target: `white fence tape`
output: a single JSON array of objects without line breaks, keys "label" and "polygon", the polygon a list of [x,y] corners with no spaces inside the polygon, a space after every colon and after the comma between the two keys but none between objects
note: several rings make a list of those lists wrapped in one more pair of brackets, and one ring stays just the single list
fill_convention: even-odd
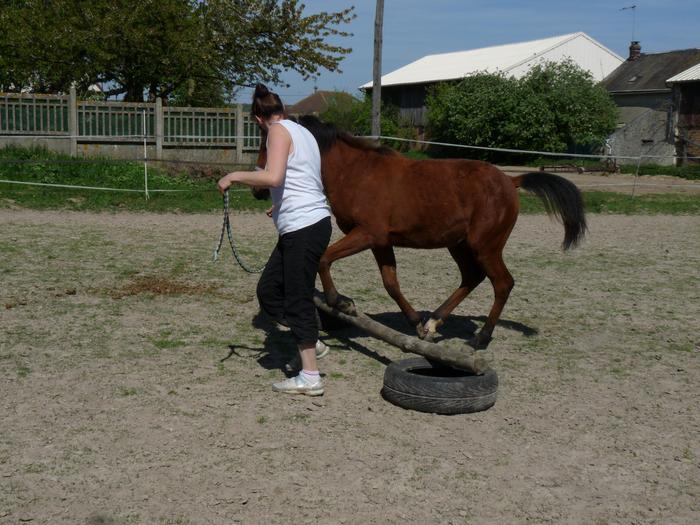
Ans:
[{"label": "white fence tape", "polygon": [[[678,159],[679,157],[672,155],[646,155],[632,156],[596,154],[579,154],[538,151],[488,147],[448,143],[404,138],[379,135],[381,136],[367,136],[364,138],[375,139],[382,139],[403,142],[407,142],[430,145],[446,146],[459,148],[510,153],[517,153],[546,156],[571,158],[618,159],[634,160],[645,159]],[[700,157],[683,157],[683,159],[694,160],[700,160]]]},{"label": "white fence tape", "polygon": [[[144,189],[114,188],[76,185],[72,185],[49,183],[43,183],[22,181],[6,180],[0,179],[0,183],[34,186],[40,186],[89,190],[113,191],[118,192],[131,192],[144,193]],[[149,189],[150,194],[155,192],[164,193],[177,193],[188,192],[193,193],[197,192],[212,191],[209,189]],[[238,192],[251,191],[248,189],[236,189],[228,191]]]}]

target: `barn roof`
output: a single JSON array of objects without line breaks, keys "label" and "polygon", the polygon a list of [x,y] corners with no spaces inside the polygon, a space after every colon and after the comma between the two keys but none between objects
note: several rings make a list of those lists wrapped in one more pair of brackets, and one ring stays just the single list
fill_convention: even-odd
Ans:
[{"label": "barn roof", "polygon": [[[438,82],[457,79],[479,72],[495,73],[499,72],[522,77],[533,64],[542,60],[558,61],[566,57],[571,58],[582,67],[590,71],[596,80],[601,80],[623,62],[622,58],[582,32],[578,32],[554,37],[531,41],[456,52],[428,55],[381,77],[382,86]],[[363,89],[371,89],[373,82],[369,82],[359,87]]]},{"label": "barn roof", "polygon": [[700,81],[700,61],[699,63],[677,74],[670,78],[665,82],[672,83],[694,81]]},{"label": "barn roof", "polygon": [[[660,53],[647,54],[641,53],[637,59],[626,61],[603,81],[602,85],[610,92],[618,94],[668,90],[667,82],[684,73],[694,66],[700,63],[700,49],[687,49]],[[700,71],[697,70],[696,77]]]}]

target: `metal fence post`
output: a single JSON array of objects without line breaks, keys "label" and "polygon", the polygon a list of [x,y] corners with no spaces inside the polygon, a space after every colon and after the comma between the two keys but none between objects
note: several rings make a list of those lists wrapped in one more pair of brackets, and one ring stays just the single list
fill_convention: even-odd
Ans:
[{"label": "metal fence post", "polygon": [[235,158],[237,164],[243,164],[243,159],[244,137],[245,131],[244,120],[243,105],[239,103],[236,107],[236,149]]},{"label": "metal fence post", "polygon": [[156,159],[160,160],[162,159],[162,155],[164,132],[164,121],[163,106],[161,97],[157,97],[155,107],[155,127],[156,149]]},{"label": "metal fence post", "polygon": [[69,124],[70,146],[70,156],[77,156],[78,121],[77,95],[75,86],[70,86],[69,97],[68,118]]}]

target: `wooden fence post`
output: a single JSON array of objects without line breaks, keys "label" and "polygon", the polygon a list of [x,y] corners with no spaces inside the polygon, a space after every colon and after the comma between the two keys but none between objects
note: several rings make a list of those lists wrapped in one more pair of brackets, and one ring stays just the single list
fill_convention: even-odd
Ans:
[{"label": "wooden fence post", "polygon": [[164,134],[164,119],[163,106],[161,97],[157,97],[155,107],[155,128],[156,150],[156,159],[161,160],[162,158],[162,154]]},{"label": "wooden fence post", "polygon": [[69,123],[70,147],[70,156],[77,156],[78,121],[77,98],[76,87],[71,85],[69,93],[69,105],[68,109],[69,113],[68,118]]},{"label": "wooden fence post", "polygon": [[239,103],[236,107],[236,118],[235,122],[236,126],[236,149],[235,158],[237,164],[243,164],[244,132],[245,134],[244,118],[243,105]]}]

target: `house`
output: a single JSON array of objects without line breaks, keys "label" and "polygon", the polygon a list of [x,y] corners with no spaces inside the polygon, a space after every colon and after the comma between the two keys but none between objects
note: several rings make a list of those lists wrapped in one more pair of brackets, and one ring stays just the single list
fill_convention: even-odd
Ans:
[{"label": "house", "polygon": [[641,162],[668,165],[675,163],[673,157],[680,147],[682,155],[686,155],[689,146],[695,151],[687,140],[700,139],[698,117],[700,70],[696,67],[700,62],[700,49],[690,49],[648,54],[642,53],[640,43],[634,40],[630,46],[629,57],[601,83],[608,90],[619,109],[618,128],[611,136],[608,141],[612,156],[646,156]]},{"label": "house", "polygon": [[[449,53],[429,55],[382,76],[381,80],[382,100],[400,107],[400,116],[420,129],[425,125],[425,103],[427,90],[437,83],[458,80],[468,75],[481,72],[494,73],[498,72],[519,78],[525,75],[534,65],[545,62],[559,62],[569,58],[584,69],[590,72],[595,80],[602,80],[622,63],[624,59],[582,32],[531,41]],[[371,92],[373,83],[369,82],[359,88]]]},{"label": "house", "polygon": [[667,85],[671,86],[673,95],[673,106],[676,110],[674,114],[674,136],[677,156],[680,164],[694,163],[692,164],[700,164],[700,62],[667,80]]},{"label": "house", "polygon": [[319,115],[324,112],[332,105],[343,106],[350,106],[355,99],[349,93],[338,91],[325,91],[319,90],[294,104],[286,109],[289,115]]}]

